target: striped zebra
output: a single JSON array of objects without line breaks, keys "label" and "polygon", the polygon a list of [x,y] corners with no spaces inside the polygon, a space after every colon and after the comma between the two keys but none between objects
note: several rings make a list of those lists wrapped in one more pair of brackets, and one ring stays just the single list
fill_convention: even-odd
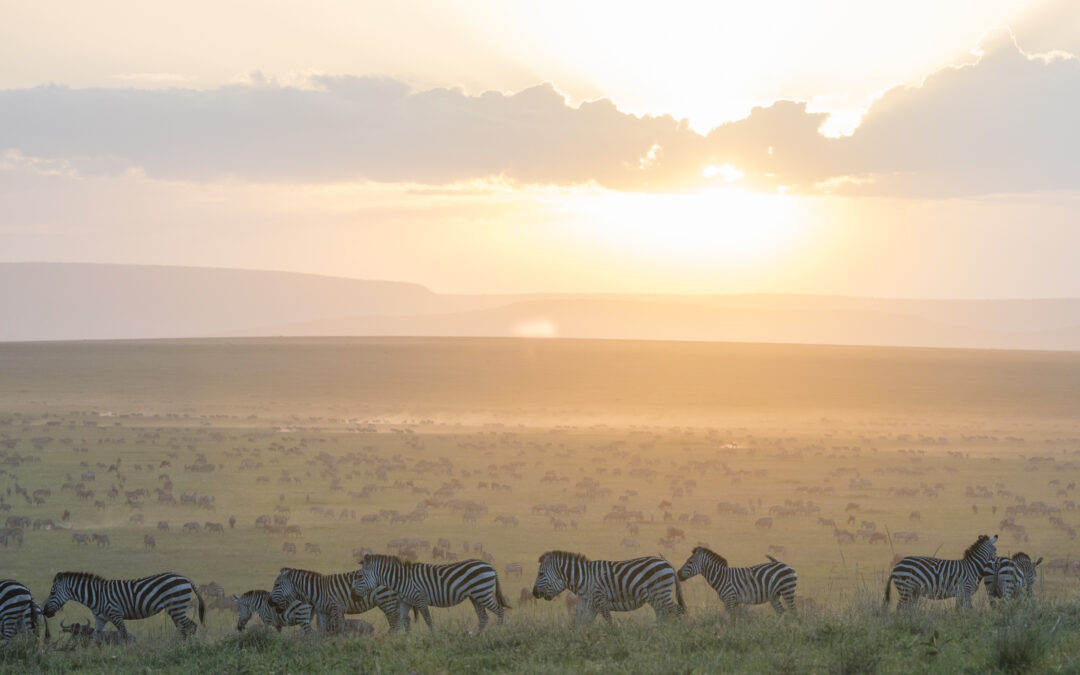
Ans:
[{"label": "striped zebra", "polygon": [[992,538],[981,534],[959,560],[943,559],[927,556],[909,556],[902,559],[894,566],[886,586],[884,604],[888,605],[892,585],[896,586],[899,598],[898,610],[913,605],[920,596],[938,600],[956,596],[957,607],[971,607],[971,597],[984,577],[993,572],[993,564],[996,554],[997,534]]},{"label": "striped zebra", "polygon": [[993,605],[1000,599],[1012,599],[1017,597],[1023,592],[1025,579],[1024,574],[1012,558],[1002,557],[995,557],[991,564],[991,571],[983,579],[989,601]]},{"label": "striped zebra", "polygon": [[770,556],[766,556],[771,562],[740,568],[731,568],[724,557],[705,547],[697,546],[678,573],[679,580],[685,581],[700,573],[717,593],[729,613],[734,613],[740,605],[755,605],[769,602],[778,614],[782,614],[785,608],[794,611],[797,575],[794,569]]},{"label": "striped zebra", "polygon": [[407,630],[409,623],[407,614],[403,617],[399,615],[399,598],[391,589],[383,587],[370,592],[354,592],[354,581],[359,575],[359,571],[325,575],[312,571],[293,568],[282,568],[270,595],[270,602],[278,612],[284,612],[296,600],[310,605],[312,613],[318,617],[321,632],[338,633],[344,629],[344,614],[361,614],[378,606],[386,617],[391,631],[395,631],[403,623]]},{"label": "striped zebra", "polygon": [[123,621],[149,618],[164,610],[168,613],[183,637],[188,637],[196,632],[197,624],[186,616],[193,593],[198,601],[198,619],[201,624],[204,618],[204,603],[191,580],[175,573],[167,572],[143,578],[126,580],[110,580],[87,572],[62,572],[55,575],[51,590],[43,609],[44,617],[52,617],[69,601],[76,601],[88,607],[92,612],[96,621],[95,636],[99,639],[106,623],[112,622],[124,640],[131,638]]},{"label": "striped zebra", "polygon": [[451,607],[470,599],[479,620],[479,630],[483,630],[488,622],[486,610],[494,613],[501,625],[504,618],[504,608],[511,608],[503,595],[495,569],[490,563],[473,559],[439,565],[407,562],[390,555],[366,554],[354,588],[358,594],[370,588],[389,587],[396,592],[400,601],[400,614],[405,617],[409,608],[419,611],[429,628],[434,628],[428,607]]},{"label": "striped zebra", "polygon": [[996,557],[993,564],[992,572],[983,579],[991,603],[998,599],[1008,599],[1019,597],[1022,593],[1030,597],[1033,593],[1034,584],[1037,576],[1036,567],[1042,562],[1042,558],[1034,562],[1026,553],[1018,552],[1010,558]]},{"label": "striped zebra", "polygon": [[[564,551],[549,551],[540,556],[538,573],[533,589],[533,597],[551,600],[564,590],[569,590],[579,597],[576,613],[578,618],[590,623],[599,612],[607,622],[612,621],[610,611],[631,611],[648,604],[653,608],[658,618],[683,615],[686,611],[679,580],[671,564],[659,557],[644,557],[622,561],[590,560],[583,555]],[[673,585],[677,604],[671,598]]]},{"label": "striped zebra", "polygon": [[1035,583],[1037,578],[1037,568],[1042,562],[1044,558],[1040,557],[1036,561],[1032,561],[1029,555],[1023,552],[1018,552],[1012,556],[1012,559],[1019,569],[1023,577],[1024,591],[1029,597],[1033,595]]},{"label": "striped zebra", "polygon": [[47,621],[43,618],[41,608],[33,602],[32,595],[26,586],[16,581],[4,578],[0,583],[0,640],[9,640],[19,634],[32,631],[36,634],[39,628],[38,621],[41,620],[45,625],[46,641],[50,636]]},{"label": "striped zebra", "polygon": [[311,626],[312,606],[299,600],[293,600],[287,607],[284,612],[279,611],[270,601],[271,592],[263,590],[250,590],[239,596],[233,595],[233,599],[237,602],[238,616],[237,630],[242,631],[253,616],[257,614],[265,625],[275,628],[279,633],[283,627],[299,625],[304,632],[310,634]]}]

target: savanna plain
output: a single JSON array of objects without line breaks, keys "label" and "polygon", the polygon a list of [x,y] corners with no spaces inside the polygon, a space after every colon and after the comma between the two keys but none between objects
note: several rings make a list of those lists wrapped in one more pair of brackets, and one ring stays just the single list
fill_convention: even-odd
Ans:
[{"label": "savanna plain", "polygon": [[[0,548],[0,577],[21,580],[42,604],[56,572],[75,569],[121,579],[174,570],[204,587],[207,615],[195,638],[183,642],[166,616],[127,623],[136,640],[128,646],[79,646],[59,626],[90,618],[87,608],[71,602],[50,622],[53,641],[20,639],[0,647],[0,670],[7,672],[839,672],[1080,672],[1080,568],[1075,528],[1080,527],[1080,354],[1064,353],[623,341],[356,338],[36,343],[0,343],[0,517],[6,521]],[[231,595],[271,587],[282,566],[328,572],[352,571],[364,551],[412,556],[425,563],[482,556],[494,563],[513,610],[479,634],[471,605],[432,610],[435,630],[417,624],[409,634],[390,634],[379,610],[360,616],[375,626],[371,637],[304,636],[295,627],[277,633],[252,623],[239,634]],[[765,604],[732,618],[701,576],[682,583],[689,615],[660,623],[648,607],[585,626],[573,625],[564,598],[535,602],[530,593],[540,554],[558,548],[608,560],[661,554],[679,568],[696,545],[707,546],[741,567],[778,557],[798,571],[797,611],[778,616]],[[955,609],[953,601],[923,601],[913,613],[882,606],[888,572],[898,555],[924,554],[957,559],[979,534],[999,535],[999,556],[1022,551],[1044,559],[1032,598],[990,605],[981,589],[970,612]]]}]

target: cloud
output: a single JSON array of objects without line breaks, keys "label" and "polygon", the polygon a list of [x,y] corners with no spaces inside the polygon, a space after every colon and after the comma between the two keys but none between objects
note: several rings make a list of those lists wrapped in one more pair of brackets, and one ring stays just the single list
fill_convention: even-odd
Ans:
[{"label": "cloud", "polygon": [[979,45],[980,57],[976,64],[940,70],[925,79],[921,86],[892,89],[874,103],[853,136],[838,141],[834,174],[854,177],[866,181],[849,191],[942,196],[1079,188],[1080,184],[1080,140],[1075,121],[1080,111],[1080,60],[1060,52],[1042,56],[1023,53],[1007,30],[997,30],[986,35]]},{"label": "cloud", "polygon": [[494,177],[516,183],[565,186],[590,183],[626,191],[675,191],[726,180],[710,167],[728,166],[744,175],[737,184],[768,192],[783,187],[796,192],[938,196],[1080,188],[1080,139],[1071,122],[1080,106],[1080,60],[1066,55],[1032,56],[1021,51],[1006,30],[987,35],[977,63],[933,72],[919,87],[895,87],[873,102],[858,129],[849,137],[827,138],[819,132],[829,116],[807,112],[804,102],[778,101],[702,135],[670,116],[634,116],[605,99],[573,106],[549,83],[511,94],[493,92],[473,96],[455,88],[414,91],[400,81],[382,78],[312,75],[306,86],[285,86],[254,74],[244,83],[208,90],[72,89],[55,86],[0,91],[0,150],[13,149],[21,156],[64,161],[82,173],[117,172],[136,167],[153,178],[207,181],[231,178],[255,182],[319,183],[364,180],[441,186]]}]

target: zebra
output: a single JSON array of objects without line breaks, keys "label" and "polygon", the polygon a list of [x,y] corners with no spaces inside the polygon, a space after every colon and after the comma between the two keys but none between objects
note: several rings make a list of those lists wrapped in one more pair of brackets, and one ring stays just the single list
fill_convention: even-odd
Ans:
[{"label": "zebra", "polygon": [[10,640],[18,634],[31,631],[36,635],[39,629],[38,620],[42,620],[45,625],[46,642],[50,639],[48,623],[44,620],[41,607],[33,602],[32,595],[26,586],[16,581],[4,578],[0,583],[0,640]]},{"label": "zebra", "polygon": [[998,538],[982,535],[966,550],[962,559],[957,560],[943,559],[927,556],[909,556],[901,559],[893,568],[886,585],[884,603],[888,605],[892,585],[896,586],[899,595],[898,610],[913,605],[920,596],[936,599],[956,597],[958,607],[971,607],[971,597],[984,577],[993,572],[993,563],[996,556],[995,544]]},{"label": "zebra", "polygon": [[201,624],[204,619],[204,602],[190,579],[169,571],[138,579],[114,580],[105,579],[95,574],[83,572],[60,572],[54,576],[52,587],[43,609],[44,617],[52,617],[70,600],[86,605],[92,612],[96,621],[95,636],[100,637],[107,622],[113,623],[125,641],[131,638],[123,621],[145,619],[166,610],[185,639],[197,631],[196,623],[186,616],[193,592],[198,602],[198,619]]},{"label": "zebra", "polygon": [[1036,568],[1042,561],[1041,556],[1037,561],[1033,561],[1025,552],[1018,552],[1010,558],[1000,557],[995,558],[992,572],[983,579],[991,603],[1000,598],[1011,599],[1019,596],[1022,592],[1029,597],[1033,594],[1033,588],[1037,575]]},{"label": "zebra", "polygon": [[270,601],[271,592],[263,590],[250,590],[239,596],[233,594],[232,598],[237,602],[238,616],[237,631],[242,632],[251,618],[257,614],[265,625],[274,627],[279,633],[283,627],[299,625],[305,634],[311,634],[311,624],[312,606],[299,600],[293,600],[287,607],[284,612],[279,611]]},{"label": "zebra", "polygon": [[983,579],[989,600],[992,606],[998,599],[1012,599],[1018,597],[1025,587],[1025,577],[1019,566],[1012,558],[1002,557],[995,557],[991,565],[991,570]]},{"label": "zebra", "polygon": [[1023,552],[1018,552],[1012,556],[1012,559],[1019,569],[1023,577],[1023,587],[1027,596],[1032,596],[1037,575],[1036,569],[1042,562],[1044,558],[1040,557],[1036,561],[1032,561],[1029,555]]},{"label": "zebra", "polygon": [[399,612],[399,599],[396,593],[389,588],[379,587],[372,591],[354,592],[354,581],[359,575],[358,571],[326,575],[311,571],[293,568],[282,568],[270,594],[270,602],[278,612],[285,612],[293,601],[299,600],[310,605],[313,613],[318,617],[321,631],[335,633],[343,631],[345,614],[358,614],[366,612],[377,606],[386,616],[391,632],[403,624],[407,630],[409,626],[408,616],[400,617]]},{"label": "zebra", "polygon": [[[538,574],[532,591],[534,597],[552,600],[565,589],[580,597],[576,610],[578,619],[591,622],[599,612],[608,622],[612,621],[610,611],[632,611],[648,603],[659,618],[684,615],[686,611],[679,580],[673,567],[668,561],[658,557],[644,557],[620,561],[590,560],[581,554],[557,550],[547,552],[540,556]],[[670,599],[673,585],[677,603]]]},{"label": "zebra", "polygon": [[474,559],[437,565],[407,562],[390,555],[368,554],[364,557],[354,590],[359,594],[370,588],[391,587],[399,597],[401,615],[406,616],[409,608],[419,611],[429,628],[434,628],[428,607],[451,607],[469,599],[472,603],[479,621],[479,630],[483,630],[489,620],[485,610],[495,613],[499,624],[503,623],[504,609],[512,607],[503,595],[495,569],[490,563]]},{"label": "zebra", "polygon": [[700,573],[722,600],[728,612],[734,614],[739,605],[754,605],[770,602],[777,614],[782,614],[785,608],[794,611],[797,574],[792,567],[767,555],[770,562],[741,568],[731,568],[724,557],[705,547],[699,546],[694,548],[692,553],[678,573],[678,580],[685,581]]}]

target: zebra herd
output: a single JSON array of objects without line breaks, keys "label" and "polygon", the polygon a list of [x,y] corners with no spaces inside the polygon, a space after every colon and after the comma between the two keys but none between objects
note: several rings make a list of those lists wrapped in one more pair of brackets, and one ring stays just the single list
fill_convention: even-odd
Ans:
[{"label": "zebra herd", "polygon": [[[282,568],[270,591],[254,590],[233,597],[238,603],[238,632],[255,616],[276,630],[295,625],[310,634],[314,618],[323,633],[345,633],[349,623],[345,615],[363,613],[378,607],[386,618],[391,632],[410,628],[409,612],[423,617],[429,628],[434,628],[429,607],[450,607],[470,600],[477,614],[480,631],[487,626],[489,611],[502,623],[508,604],[493,565],[481,560],[434,564],[404,561],[394,556],[367,553],[357,570],[332,575],[292,568]],[[631,611],[650,604],[659,619],[687,614],[680,583],[700,574],[715,591],[728,612],[735,613],[743,606],[770,603],[778,614],[795,609],[796,573],[792,567],[767,555],[770,562],[734,569],[722,555],[698,545],[678,572],[666,559],[651,556],[625,560],[592,560],[579,553],[555,550],[541,554],[532,596],[550,601],[567,589],[578,597],[576,619],[589,623],[599,614],[610,623],[612,611]],[[49,637],[46,618],[54,616],[69,600],[90,607],[96,622],[92,637],[101,643],[106,622],[116,626],[120,640],[130,639],[124,621],[147,618],[163,611],[169,614],[183,638],[196,633],[196,623],[187,616],[194,593],[199,621],[203,622],[204,602],[190,579],[169,572],[132,580],[110,580],[85,572],[58,572],[44,606],[35,605],[29,590],[18,582],[0,579],[0,639],[6,640],[21,632],[37,632],[42,622]],[[892,585],[898,590],[898,609],[910,608],[919,598],[938,599],[956,597],[958,607],[968,607],[981,581],[992,601],[1032,593],[1039,563],[1022,552],[1007,559],[996,555],[997,536],[980,535],[959,560],[910,555],[895,563],[886,586],[885,603],[889,602]]]}]

